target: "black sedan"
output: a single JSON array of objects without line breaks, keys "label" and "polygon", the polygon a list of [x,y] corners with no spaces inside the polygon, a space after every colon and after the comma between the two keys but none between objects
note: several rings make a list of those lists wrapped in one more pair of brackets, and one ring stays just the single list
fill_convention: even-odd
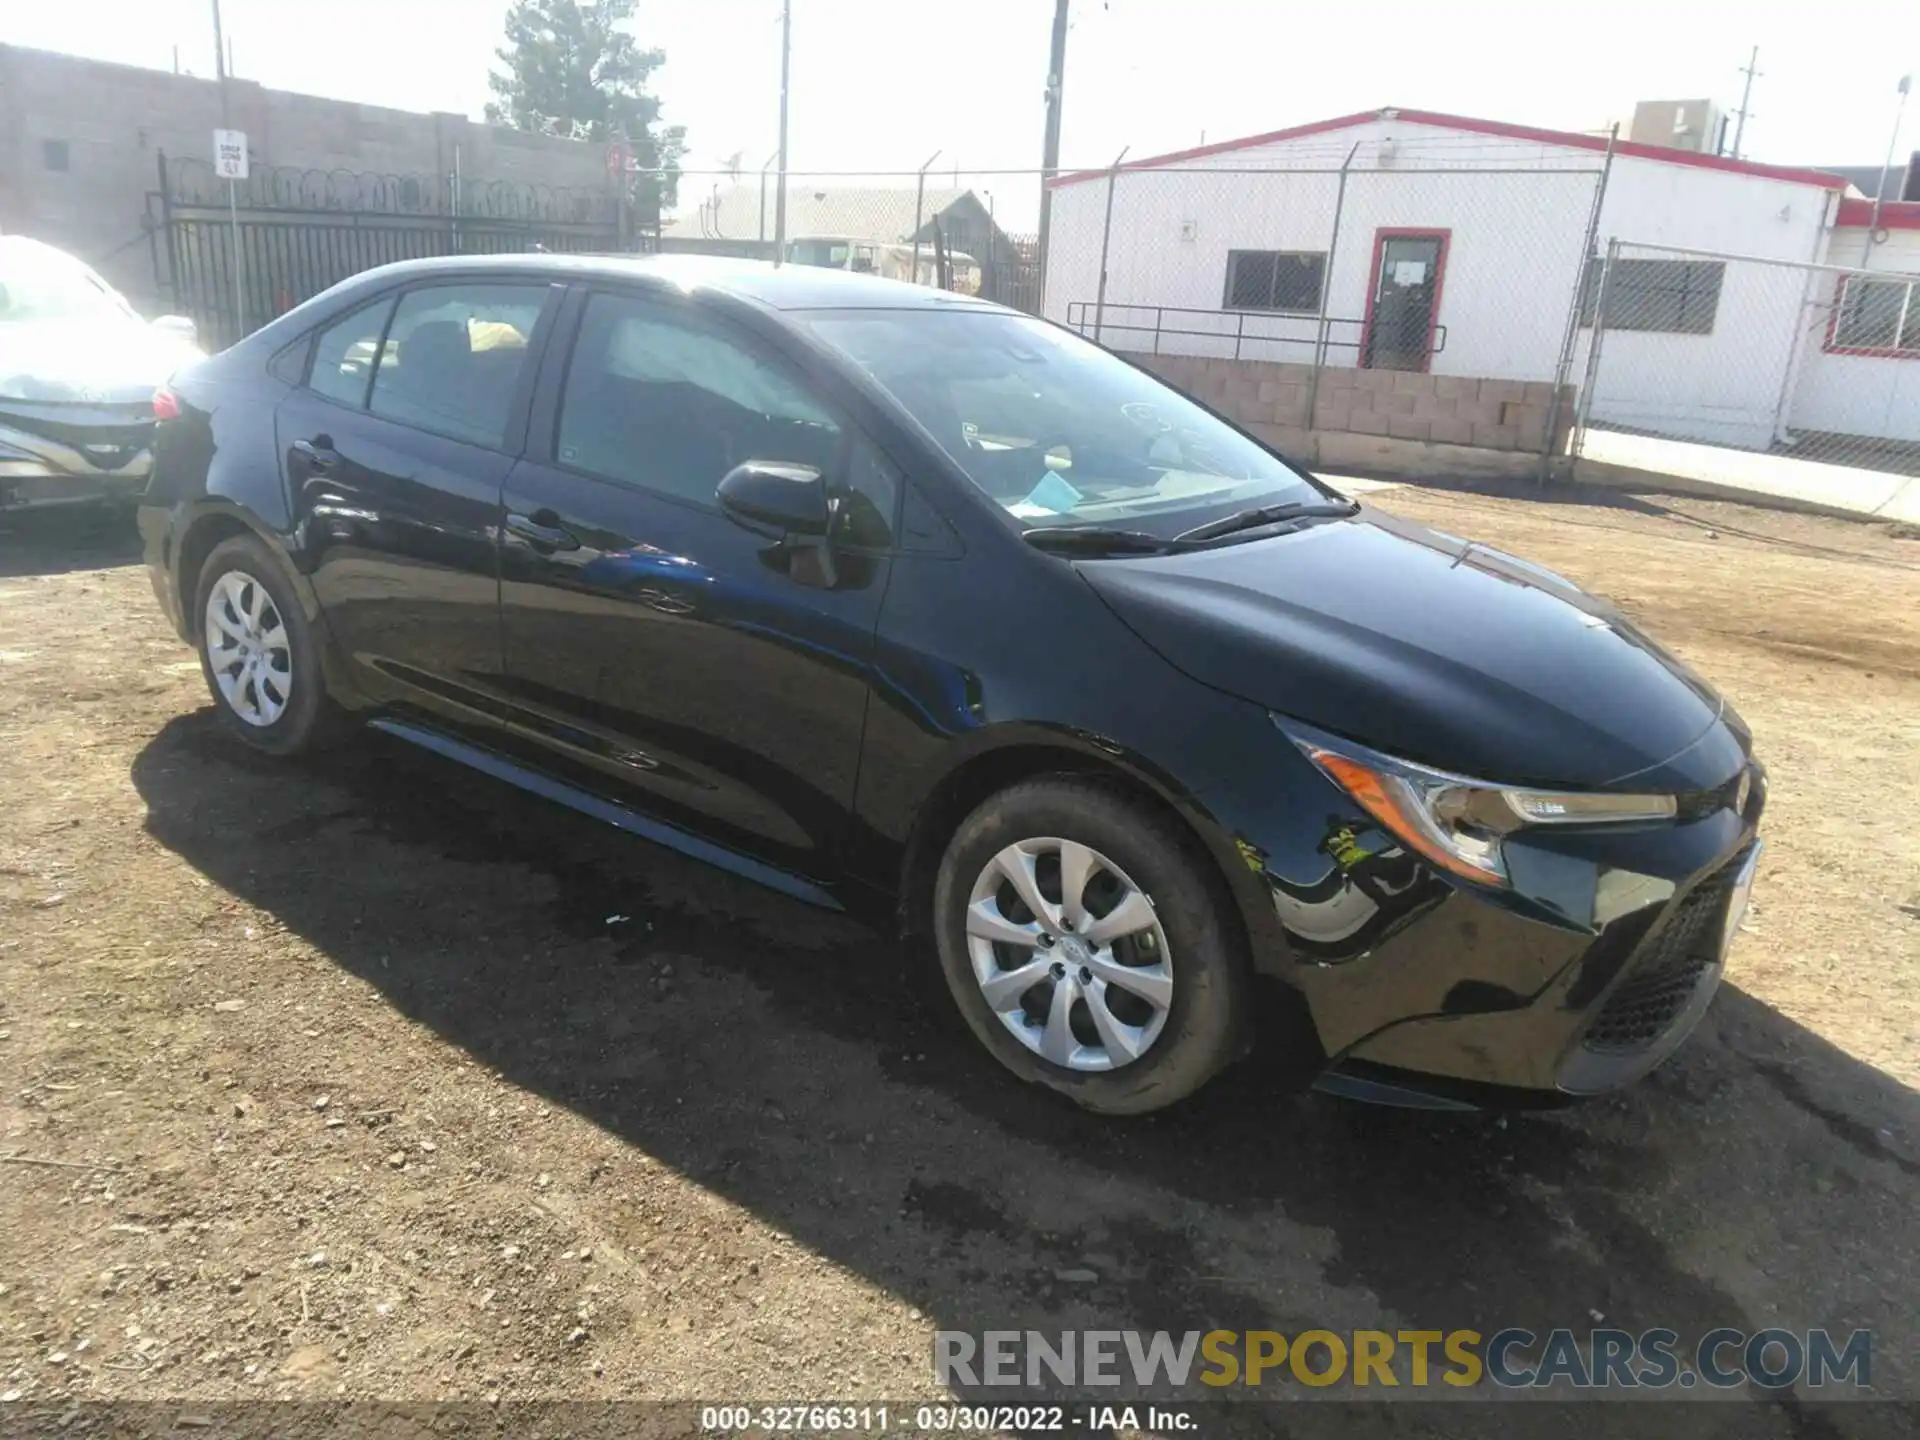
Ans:
[{"label": "black sedan", "polygon": [[1013,1072],[1104,1113],[1151,1111],[1187,1096],[1252,1044],[1262,988],[1311,1020],[1280,1027],[1329,1089],[1408,1104],[1525,1103],[1608,1089],[1640,1076],[1679,1045],[1711,999],[1752,878],[1765,785],[1745,727],[1710,687],[1614,611],[1546,570],[1356,505],[1194,402],[1065,329],[973,299],[868,277],[730,262],[520,256],[413,262],[361,274],[178,377],[166,394],[141,525],[159,603],[200,656],[221,718],[240,742],[288,755],[367,724],[808,901],[901,926],[904,964],[937,964],[979,1042]]}]

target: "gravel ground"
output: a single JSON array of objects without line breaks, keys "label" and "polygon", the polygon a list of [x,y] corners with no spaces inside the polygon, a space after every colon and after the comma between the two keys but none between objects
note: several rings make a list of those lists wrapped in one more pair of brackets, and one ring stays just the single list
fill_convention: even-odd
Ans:
[{"label": "gravel ground", "polygon": [[[1723,687],[1751,724],[1775,782],[1753,912],[1714,1010],[1679,1057],[1630,1093],[1549,1115],[1436,1117],[1279,1092],[1259,1065],[1243,1066],[1174,1115],[1105,1123],[1015,1085],[972,1048],[922,955],[373,735],[319,762],[272,763],[222,740],[192,656],[167,630],[122,542],[69,517],[0,523],[0,1400],[231,1398],[931,1399],[934,1328],[1582,1328],[1873,1327],[1876,1388],[1920,1399],[1920,1225],[1920,544],[1879,528],[1693,501],[1577,503],[1397,489],[1378,504],[1524,554],[1610,595]],[[1883,1412],[1786,1400],[1703,1411],[1691,1435],[1854,1434]]]}]

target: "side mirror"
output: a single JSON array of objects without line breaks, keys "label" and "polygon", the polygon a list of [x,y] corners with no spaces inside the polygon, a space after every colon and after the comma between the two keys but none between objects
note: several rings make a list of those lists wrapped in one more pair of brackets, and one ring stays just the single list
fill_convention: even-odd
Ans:
[{"label": "side mirror", "polygon": [[730,518],[750,529],[772,527],[787,535],[823,537],[828,533],[830,517],[827,488],[820,471],[810,466],[753,459],[735,467],[720,481],[716,493],[721,510]]},{"label": "side mirror", "polygon": [[151,323],[151,328],[157,332],[178,338],[190,344],[197,343],[197,327],[195,321],[189,317],[175,314],[157,317]]}]

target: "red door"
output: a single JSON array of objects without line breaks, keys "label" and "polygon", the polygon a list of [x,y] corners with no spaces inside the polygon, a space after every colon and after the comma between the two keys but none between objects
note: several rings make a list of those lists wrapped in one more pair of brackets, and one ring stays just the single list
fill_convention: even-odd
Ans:
[{"label": "red door", "polygon": [[1361,365],[1366,368],[1425,372],[1430,367],[1449,241],[1449,231],[1384,229],[1377,231],[1367,313],[1363,336]]}]

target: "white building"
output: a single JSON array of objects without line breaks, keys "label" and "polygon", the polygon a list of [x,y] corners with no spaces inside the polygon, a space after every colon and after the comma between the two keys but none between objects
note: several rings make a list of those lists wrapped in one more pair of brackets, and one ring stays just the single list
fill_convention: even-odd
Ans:
[{"label": "white building", "polygon": [[[1811,327],[1804,340],[1789,421],[1790,426],[1920,443],[1920,283],[1910,279],[1882,281],[1856,276],[1847,279],[1839,306],[1824,306],[1830,324]],[[1882,203],[1869,246],[1869,226],[1875,219],[1873,201],[1851,194],[1840,201],[1826,251],[1827,263],[1920,277],[1920,202]]]},{"label": "white building", "polygon": [[[1601,184],[1608,139],[1410,110],[1381,110],[1059,178],[1053,185],[1045,312],[1126,351],[1302,363],[1524,382],[1585,382],[1598,271],[1588,252],[1622,242],[1608,279],[1604,334],[1589,405],[1597,423],[1763,449],[1803,429],[1920,442],[1920,291],[1901,283],[1850,281],[1820,265],[1920,273],[1920,204],[1882,206],[1879,243],[1867,245],[1868,202],[1838,176],[1620,140]],[[1584,286],[1581,323],[1568,331]]]}]

